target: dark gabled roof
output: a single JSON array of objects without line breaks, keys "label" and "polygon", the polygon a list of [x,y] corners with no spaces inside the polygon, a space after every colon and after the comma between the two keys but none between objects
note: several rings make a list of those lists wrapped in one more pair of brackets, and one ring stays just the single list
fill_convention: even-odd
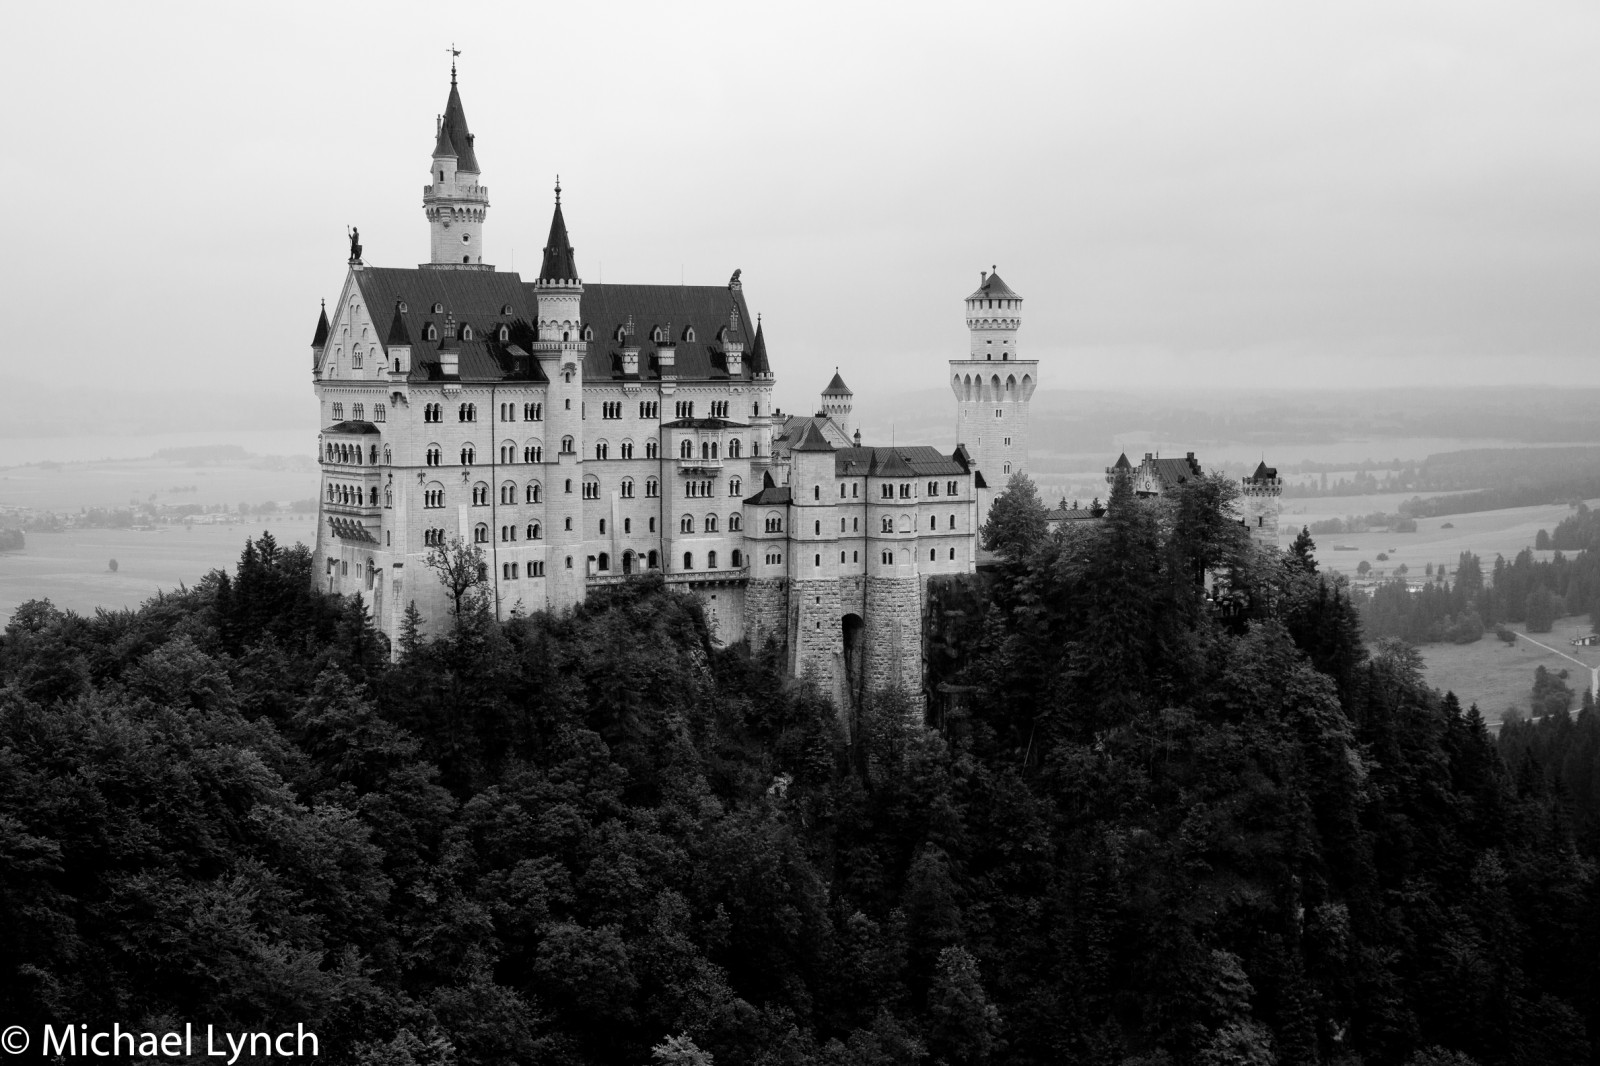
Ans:
[{"label": "dark gabled roof", "polygon": [[319,349],[325,345],[331,330],[330,324],[327,316],[324,300],[315,329],[311,347]]},{"label": "dark gabled roof", "polygon": [[662,424],[662,429],[738,429],[749,428],[748,424],[744,424],[725,419],[715,418],[685,418]]},{"label": "dark gabled roof", "polygon": [[412,342],[401,308],[403,304],[397,300],[395,306],[395,311],[384,347],[399,346],[410,346]]},{"label": "dark gabled roof", "polygon": [[[770,374],[771,370],[766,347],[762,322],[758,318],[758,327],[748,360],[754,374]],[[743,300],[741,291],[738,299],[742,308]],[[741,321],[747,320],[741,315]]]},{"label": "dark gabled roof", "polygon": [[826,440],[815,422],[810,422],[798,441],[790,446],[790,452],[803,451],[822,451],[831,452],[835,451],[834,446]]},{"label": "dark gabled roof", "polygon": [[1251,477],[1252,480],[1269,480],[1277,478],[1277,469],[1266,466],[1263,459],[1255,472]]},{"label": "dark gabled roof", "polygon": [[951,456],[951,460],[960,467],[963,472],[969,471],[972,466],[972,460],[970,454],[962,443],[958,443],[957,447]]},{"label": "dark gabled roof", "polygon": [[322,432],[327,433],[356,434],[379,434],[379,430],[372,422],[361,420],[345,420],[326,427]]},{"label": "dark gabled roof", "polygon": [[778,487],[768,483],[759,492],[743,501],[747,504],[760,505],[789,505],[792,501],[792,493],[789,486]]},{"label": "dark gabled roof", "polygon": [[1168,459],[1164,458],[1148,459],[1144,462],[1150,465],[1154,474],[1164,489],[1202,476],[1201,466],[1192,454],[1182,459]]},{"label": "dark gabled roof", "polygon": [[1114,463],[1112,469],[1117,470],[1132,470],[1132,465],[1128,459],[1125,452],[1119,455],[1118,460]]},{"label": "dark gabled roof", "polygon": [[543,263],[539,281],[566,281],[575,280],[579,277],[575,262],[575,253],[570,243],[561,208],[558,192],[549,235],[544,251]]},{"label": "dark gabled roof", "polygon": [[835,454],[836,477],[923,477],[964,475],[968,472],[952,457],[947,457],[931,446],[859,447],[838,449]]},{"label": "dark gabled roof", "polygon": [[[432,312],[435,303],[452,311],[459,323],[471,323],[475,337],[459,343],[459,374],[462,381],[543,380],[535,359],[515,359],[513,349],[530,350],[534,335],[537,285],[511,273],[496,271],[455,271],[369,267],[355,274],[359,289],[369,308],[393,306],[413,348],[410,381],[426,381],[437,376],[437,351],[443,340],[443,315]],[[636,324],[671,322],[676,333],[681,325],[692,325],[705,342],[676,345],[674,371],[680,381],[749,379],[759,369],[755,360],[747,358],[738,374],[730,376],[723,347],[709,340],[726,321],[731,306],[738,306],[742,322],[750,319],[742,292],[731,295],[726,286],[640,285],[586,284],[580,306],[586,324],[595,331],[583,366],[586,380],[622,380],[622,345],[614,340],[617,329],[632,315]],[[659,380],[660,366],[647,326],[639,325],[629,343],[641,349],[637,379]],[[510,326],[510,340],[502,344],[497,337],[501,324]],[[423,328],[433,321],[439,337],[429,342]]]},{"label": "dark gabled roof", "polygon": [[455,78],[453,74],[445,112],[442,118],[435,150],[436,157],[441,154],[440,149],[448,143],[457,159],[457,170],[476,174],[480,172],[473,146],[474,136],[469,132]]},{"label": "dark gabled roof", "polygon": [[1021,298],[1000,277],[995,271],[984,275],[982,283],[978,289],[967,298],[1000,298],[1004,297]]},{"label": "dark gabled roof", "polygon": [[1103,511],[1099,515],[1089,508],[1078,507],[1064,509],[1054,509],[1047,512],[1045,517],[1047,522],[1058,522],[1094,520],[1103,516]]},{"label": "dark gabled roof", "polygon": [[[640,348],[638,378],[650,380],[660,378],[660,364],[656,352],[671,345],[674,352],[673,372],[679,380],[750,380],[760,369],[755,359],[746,357],[736,375],[729,372],[725,349],[716,339],[732,308],[737,307],[742,322],[750,318],[742,292],[730,293],[726,286],[585,284],[581,305],[584,324],[594,330],[584,367],[585,380],[622,379],[622,352],[625,347]],[[658,344],[651,339],[654,327],[671,323],[671,336],[681,335],[692,325],[698,338],[695,343],[668,341]],[[618,328],[626,324],[632,314],[636,331],[625,343],[615,340]],[[728,330],[725,340],[744,341],[744,332]]]},{"label": "dark gabled roof", "polygon": [[973,470],[974,486],[977,489],[983,489],[988,488],[987,482],[980,470]]},{"label": "dark gabled roof", "polygon": [[854,395],[844,382],[837,370],[828,386],[822,392],[822,396],[845,395]]}]

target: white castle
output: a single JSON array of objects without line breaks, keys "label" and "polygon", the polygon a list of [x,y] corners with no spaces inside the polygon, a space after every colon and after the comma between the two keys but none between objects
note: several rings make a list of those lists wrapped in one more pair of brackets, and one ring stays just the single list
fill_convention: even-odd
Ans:
[{"label": "white castle", "polygon": [[989,491],[1027,463],[1028,400],[1036,385],[1037,363],[1018,357],[1021,297],[988,271],[966,304],[970,354],[950,362],[965,447],[864,446],[852,423],[853,395],[836,373],[813,416],[785,416],[772,405],[775,380],[762,325],[752,320],[738,270],[726,284],[710,286],[597,284],[582,281],[557,191],[540,274],[530,281],[485,263],[484,227],[489,204],[453,70],[448,102],[438,124],[423,202],[430,233],[430,261],[415,268],[369,267],[354,236],[343,290],[319,318],[313,343],[313,380],[321,411],[322,494],[315,566],[328,591],[363,594],[379,629],[394,637],[411,602],[434,633],[446,623],[450,596],[427,563],[430,552],[456,538],[482,549],[494,612],[567,609],[596,587],[651,572],[703,599],[721,641],[777,639],[795,675],[813,674],[841,706],[864,689],[893,683],[920,692],[922,611],[929,577],[972,572]]}]

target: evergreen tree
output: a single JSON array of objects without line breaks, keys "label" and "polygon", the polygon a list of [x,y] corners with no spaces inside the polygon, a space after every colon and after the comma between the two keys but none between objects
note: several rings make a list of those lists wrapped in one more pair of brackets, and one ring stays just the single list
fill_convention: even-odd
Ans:
[{"label": "evergreen tree", "polygon": [[[1306,573],[1315,574],[1318,568],[1314,555],[1314,551],[1316,546],[1307,526],[1303,526],[1290,548],[1289,555]],[[1432,569],[1430,564],[1429,572],[1431,575]]]},{"label": "evergreen tree", "polygon": [[981,532],[981,545],[1013,562],[1023,560],[1043,541],[1047,533],[1046,510],[1031,479],[1019,471],[1011,476],[1004,490],[995,497]]}]

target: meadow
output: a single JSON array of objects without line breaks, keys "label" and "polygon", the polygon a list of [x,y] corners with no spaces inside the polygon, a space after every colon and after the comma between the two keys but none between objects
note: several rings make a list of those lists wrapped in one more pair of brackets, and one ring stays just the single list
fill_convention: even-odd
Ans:
[{"label": "meadow", "polygon": [[1526,713],[1536,668],[1542,665],[1554,673],[1564,668],[1572,672],[1567,683],[1577,693],[1590,686],[1592,675],[1587,671],[1600,667],[1600,647],[1572,647],[1568,640],[1591,633],[1591,623],[1586,615],[1559,618],[1550,633],[1532,635],[1531,639],[1563,653],[1558,654],[1531,643],[1522,624],[1506,626],[1519,634],[1517,642],[1507,645],[1490,633],[1476,643],[1464,645],[1444,644],[1423,645],[1419,650],[1425,663],[1427,683],[1441,690],[1455,692],[1464,707],[1475,702],[1486,719],[1496,726],[1508,708],[1517,707]]}]

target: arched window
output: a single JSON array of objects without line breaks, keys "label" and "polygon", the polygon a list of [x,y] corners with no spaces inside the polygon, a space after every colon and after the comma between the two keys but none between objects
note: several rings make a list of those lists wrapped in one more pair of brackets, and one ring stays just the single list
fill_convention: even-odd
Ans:
[{"label": "arched window", "polygon": [[460,452],[461,464],[465,466],[469,466],[473,464],[475,460],[475,448],[470,444],[463,447]]},{"label": "arched window", "polygon": [[717,554],[715,550],[707,552],[707,569],[717,569]]},{"label": "arched window", "polygon": [[730,459],[736,459],[741,457],[741,441],[737,438],[733,438],[728,443],[727,453]]},{"label": "arched window", "polygon": [[480,523],[474,527],[474,543],[488,543],[489,539],[489,528],[486,524]]},{"label": "arched window", "polygon": [[517,494],[515,482],[506,482],[501,485],[500,500],[501,504],[515,504],[517,499]]},{"label": "arched window", "polygon": [[900,532],[905,533],[913,532],[914,528],[912,518],[908,515],[901,515],[899,525]]},{"label": "arched window", "polygon": [[569,436],[562,437],[561,450],[563,454],[575,454],[575,442],[573,437]]},{"label": "arched window", "polygon": [[654,498],[659,496],[659,482],[654,477],[647,479],[646,486],[646,498]]},{"label": "arched window", "polygon": [[609,554],[605,552],[601,552],[598,556],[597,561],[597,569],[601,571],[609,571]]},{"label": "arched window", "polygon": [[430,444],[427,449],[426,454],[426,464],[430,466],[436,466],[441,465],[442,459],[442,450],[438,444]]},{"label": "arched window", "polygon": [[525,502],[531,504],[537,504],[541,502],[542,498],[542,492],[540,484],[536,482],[531,482],[526,486],[525,493]]},{"label": "arched window", "polygon": [[731,531],[742,531],[742,514],[735,512],[728,515],[728,529]]},{"label": "arched window", "polygon": [[635,492],[635,484],[632,478],[624,478],[621,483],[620,488],[620,494],[622,498],[629,499],[634,498]]},{"label": "arched window", "polygon": [[690,552],[685,552],[683,558],[683,569],[686,571],[693,569],[693,554]]},{"label": "arched window", "polygon": [[472,490],[472,502],[474,506],[487,506],[489,503],[490,488],[486,483],[480,482],[474,484]]},{"label": "arched window", "polygon": [[893,533],[893,522],[890,516],[884,515],[881,520],[881,531],[885,533]]},{"label": "arched window", "polygon": [[735,548],[731,553],[730,566],[736,570],[742,566],[742,552]]},{"label": "arched window", "polygon": [[527,525],[526,534],[528,541],[541,539],[542,535],[542,528],[539,522],[534,522]]},{"label": "arched window", "polygon": [[598,460],[606,460],[608,457],[609,446],[607,442],[602,441],[595,444],[595,458]]},{"label": "arched window", "polygon": [[471,341],[473,338],[472,327],[468,324],[463,324],[461,328],[461,339],[464,341]]},{"label": "arched window", "polygon": [[741,495],[742,491],[742,479],[736,476],[729,479],[729,495],[736,497]]},{"label": "arched window", "polygon": [[647,556],[647,568],[652,569],[658,568],[658,552],[654,550],[650,550]]},{"label": "arched window", "polygon": [[655,438],[650,438],[646,440],[645,449],[645,458],[650,459],[654,459],[658,457],[659,453],[659,445]]},{"label": "arched window", "polygon": [[680,445],[680,458],[685,459],[693,459],[693,442],[688,439],[684,439]]},{"label": "arched window", "polygon": [[683,515],[680,521],[680,530],[682,533],[689,534],[694,532],[694,519],[692,515]]},{"label": "arched window", "polygon": [[714,514],[710,514],[705,517],[703,530],[708,533],[716,532],[718,528],[718,517]]},{"label": "arched window", "polygon": [[814,522],[815,530],[814,528],[814,535],[820,535],[820,519]]},{"label": "arched window", "polygon": [[719,459],[719,443],[713,440],[710,444],[710,458],[714,460]]},{"label": "arched window", "polygon": [[542,445],[536,440],[525,444],[523,448],[523,462],[528,463],[542,463]]},{"label": "arched window", "polygon": [[820,500],[820,485],[816,485],[814,488],[814,500]]}]

